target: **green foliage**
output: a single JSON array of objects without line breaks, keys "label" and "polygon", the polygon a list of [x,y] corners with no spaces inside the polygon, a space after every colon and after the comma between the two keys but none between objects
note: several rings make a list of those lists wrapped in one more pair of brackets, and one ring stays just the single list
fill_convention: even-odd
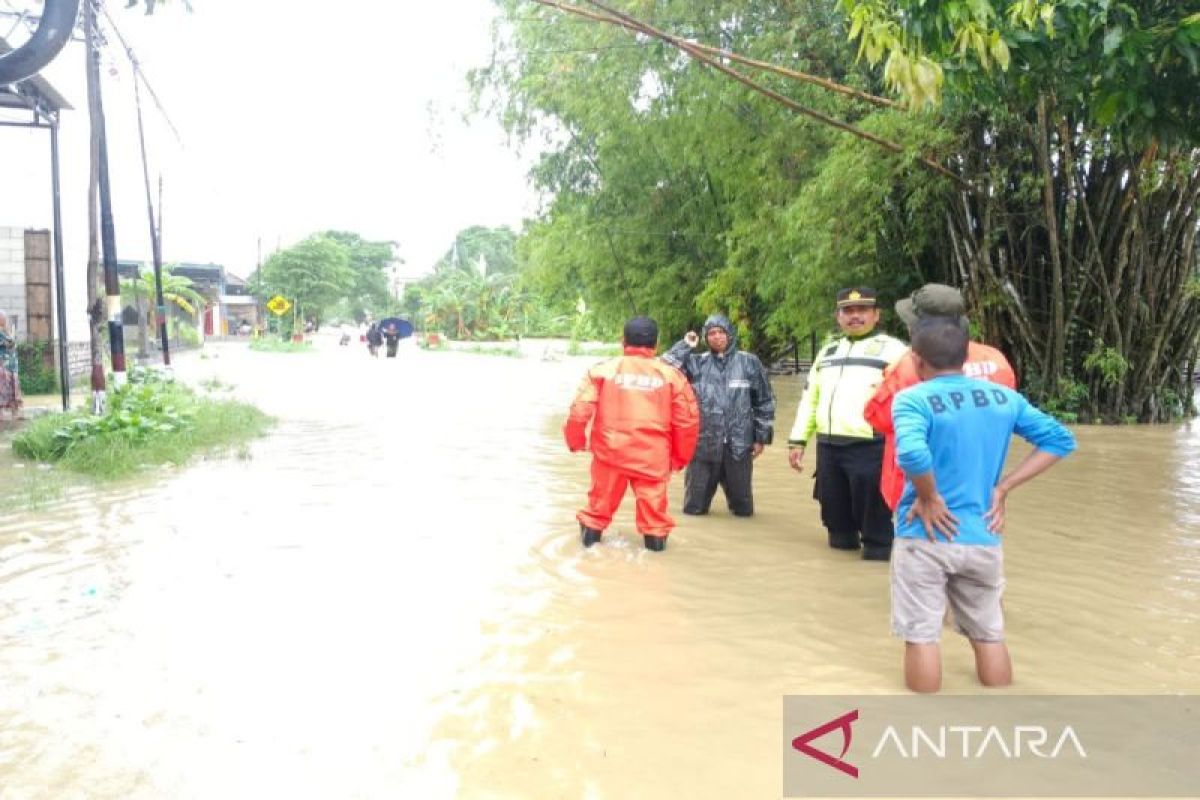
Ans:
[{"label": "green foliage", "polygon": [[280,294],[295,304],[297,326],[304,314],[321,319],[325,312],[340,300],[351,295],[355,288],[358,276],[351,264],[351,251],[342,241],[323,234],[316,234],[288,249],[274,253],[250,281],[255,294],[264,297]]},{"label": "green foliage", "polygon": [[76,417],[54,431],[53,436],[48,442],[38,442],[47,449],[33,449],[32,443],[14,444],[19,454],[47,461],[59,460],[79,444],[98,436],[120,438],[133,443],[142,443],[151,436],[181,431],[191,425],[192,410],[183,410],[176,404],[178,392],[172,391],[172,382],[155,373],[139,367],[131,370],[126,383],[109,393],[107,414],[98,417],[86,415]]},{"label": "green foliage", "polygon": [[128,382],[108,393],[108,410],[98,418],[81,411],[40,417],[13,438],[13,450],[20,457],[56,464],[62,468],[108,480],[131,475],[146,466],[166,463],[181,464],[198,452],[243,442],[265,432],[272,420],[247,404],[203,398],[160,373],[138,367],[130,370]]},{"label": "green foliage", "polygon": [[323,236],[343,246],[347,250],[348,263],[354,277],[347,294],[343,299],[349,318],[361,323],[369,314],[378,317],[388,312],[393,299],[389,290],[386,270],[397,261],[395,252],[396,242],[369,242],[356,233],[337,231],[326,231]]},{"label": "green foliage", "polygon": [[1200,8],[1195,2],[1164,3],[1159,0],[1013,0],[945,0],[936,4],[917,0],[840,0],[851,23],[850,37],[859,41],[859,55],[873,66],[885,60],[884,80],[917,106],[940,102],[942,79],[959,103],[979,104],[1014,94],[1027,100],[1051,92],[1073,117],[1116,128],[1122,136],[1200,142],[1200,105],[1195,101],[1200,72]]},{"label": "green foliage", "polygon": [[522,358],[523,354],[519,346],[488,346],[480,344],[468,344],[466,345],[458,345],[453,347],[445,348],[447,352],[470,353],[481,355],[497,356],[515,358]]},{"label": "green foliage", "polygon": [[22,392],[27,395],[49,394],[58,391],[59,385],[58,377],[54,369],[54,361],[50,355],[52,343],[43,341],[18,343],[17,349],[19,370],[18,374]]},{"label": "green foliage", "polygon": [[622,355],[624,349],[619,345],[586,344],[572,339],[569,344],[567,350],[567,355],[574,356],[585,356],[610,357]]},{"label": "green foliage", "polygon": [[[547,201],[517,241],[519,289],[537,297],[542,314],[568,324],[580,296],[599,330],[613,332],[635,312],[654,316],[668,340],[697,325],[713,310],[730,313],[746,346],[768,359],[792,340],[833,331],[833,292],[851,282],[873,285],[884,299],[886,327],[904,333],[885,310],[922,283],[937,281],[963,287],[976,332],[1005,351],[1034,396],[1068,413],[1160,420],[1174,408],[1165,390],[1182,396],[1178,366],[1194,359],[1200,342],[1194,211],[1200,201],[1200,104],[1196,100],[1197,1],[1109,3],[1105,0],[859,0],[759,3],[748,0],[613,2],[679,36],[834,79],[879,95],[891,86],[926,111],[888,112],[777,76],[756,74],[769,88],[903,147],[898,154],[796,115],[657,43],[518,0],[496,0],[503,13],[492,64],[470,76],[477,100],[519,142],[536,141],[542,153],[531,177]],[[921,168],[917,155],[948,167],[971,189]],[[441,329],[454,333],[466,310],[448,306]]]},{"label": "green foliage", "polygon": [[184,321],[172,317],[168,319],[168,333],[169,337],[187,345],[195,347],[201,345],[201,336],[199,330],[194,326]]},{"label": "green foliage", "polygon": [[[627,317],[642,313],[656,317],[665,336],[679,336],[717,309],[730,312],[749,347],[772,346],[767,329],[772,310],[760,286],[787,282],[791,273],[807,268],[785,244],[797,232],[789,208],[837,135],[709,71],[692,67],[671,48],[640,44],[626,32],[506,0],[500,3],[510,24],[500,31],[494,65],[471,76],[479,100],[518,138],[534,138],[543,127],[554,131],[532,176],[537,188],[551,198],[542,216],[528,225],[518,246],[523,282],[559,314],[568,314],[582,295],[600,328],[612,335]],[[817,0],[785,5],[723,0],[698,6],[684,0],[666,0],[654,6],[654,17],[672,20],[671,32],[872,89],[867,73],[855,67],[840,12]],[[853,120],[865,113],[861,105],[813,87],[766,76],[765,82],[817,110]],[[775,335],[807,324],[798,313],[774,325]]]},{"label": "green foliage", "polygon": [[379,316],[391,312],[394,301],[389,291],[387,269],[396,262],[395,242],[368,241],[356,233],[332,230],[314,235],[292,247],[275,253],[251,278],[251,289],[260,299],[280,294],[298,307],[284,316],[288,323],[300,329],[304,318],[312,318],[318,322],[333,316],[361,322],[369,315]]},{"label": "green foliage", "polygon": [[1083,365],[1086,370],[1097,374],[1103,386],[1111,387],[1119,385],[1124,379],[1129,369],[1129,363],[1119,351],[1112,347],[1105,347],[1101,341],[1097,341],[1094,350],[1085,358]]},{"label": "green foliage", "polygon": [[459,233],[455,244],[440,261],[430,276],[407,288],[401,306],[422,329],[460,340],[499,340],[532,334],[546,315],[547,307],[536,291],[529,290],[517,265],[517,257],[513,246],[515,235],[507,228],[490,229],[474,225]]},{"label": "green foliage", "polygon": [[[194,317],[206,302],[205,298],[194,289],[193,281],[186,276],[174,274],[173,270],[178,264],[162,265],[161,270],[164,302],[173,304],[183,311]],[[123,279],[120,284],[123,302],[130,303],[140,298],[153,315],[157,297],[155,276],[152,269],[143,269],[138,278]]]},{"label": "green foliage", "polygon": [[1038,392],[1043,398],[1041,405],[1043,410],[1065,423],[1075,423],[1087,415],[1087,409],[1089,401],[1089,393],[1086,385],[1070,379],[1061,379],[1056,385],[1053,390],[1048,392],[1043,390]]},{"label": "green foliage", "polygon": [[[516,235],[508,226],[493,228],[477,225],[466,228],[457,234],[454,243],[435,264],[435,273],[453,269],[463,270],[472,269],[490,274],[513,274],[517,268],[515,249]],[[482,264],[486,269],[479,269]]]}]

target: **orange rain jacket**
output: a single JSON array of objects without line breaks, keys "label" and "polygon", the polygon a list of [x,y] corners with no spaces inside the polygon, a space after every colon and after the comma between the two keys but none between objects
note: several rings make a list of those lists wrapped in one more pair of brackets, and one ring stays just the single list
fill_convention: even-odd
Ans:
[{"label": "orange rain jacket", "polygon": [[655,480],[665,480],[672,471],[683,470],[694,454],[699,427],[699,410],[693,390],[685,376],[677,369],[657,359],[652,348],[625,346],[623,356],[600,363],[590,369],[579,388],[564,427],[564,434],[568,448],[573,452],[585,449],[588,443],[586,429],[593,417],[590,448],[596,460],[629,474]]},{"label": "orange rain jacket", "polygon": [[[885,436],[880,486],[881,493],[890,509],[895,512],[904,489],[905,477],[896,460],[892,407],[895,394],[921,381],[910,351],[885,370],[883,381],[864,407],[864,419],[877,431]],[[1005,357],[999,350],[984,344],[969,341],[967,359],[962,369],[966,376],[994,382],[1012,389],[1016,388],[1015,372]]]}]

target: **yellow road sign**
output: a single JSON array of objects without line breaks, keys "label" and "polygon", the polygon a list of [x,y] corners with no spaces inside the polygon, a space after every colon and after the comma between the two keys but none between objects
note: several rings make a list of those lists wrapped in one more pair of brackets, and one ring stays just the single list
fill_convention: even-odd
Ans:
[{"label": "yellow road sign", "polygon": [[265,305],[270,311],[279,316],[283,315],[290,309],[292,305],[287,299],[280,295],[276,295]]}]

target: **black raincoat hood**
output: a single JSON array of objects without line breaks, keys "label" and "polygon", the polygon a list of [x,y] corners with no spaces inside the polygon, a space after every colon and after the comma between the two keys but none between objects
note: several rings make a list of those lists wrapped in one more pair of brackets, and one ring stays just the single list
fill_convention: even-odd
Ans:
[{"label": "black raincoat hood", "polygon": [[713,314],[705,321],[703,330],[705,339],[706,340],[708,332],[715,327],[721,328],[727,334],[728,340],[728,346],[722,357],[729,357],[736,353],[738,348],[736,330],[731,321],[725,316],[721,314]]}]

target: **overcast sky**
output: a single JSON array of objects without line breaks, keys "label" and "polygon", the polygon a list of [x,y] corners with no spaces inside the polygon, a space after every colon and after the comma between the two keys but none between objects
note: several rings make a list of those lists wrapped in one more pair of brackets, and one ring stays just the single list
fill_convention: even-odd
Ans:
[{"label": "overcast sky", "polygon": [[[315,231],[332,227],[399,242],[409,270],[425,270],[449,246],[456,231],[471,224],[518,226],[537,206],[525,178],[528,167],[505,143],[503,133],[491,119],[462,120],[468,105],[466,70],[488,62],[493,8],[489,0],[335,0],[193,0],[195,13],[185,14],[174,0],[148,18],[124,7],[124,0],[108,0],[109,12],[132,45],[184,144],[179,149],[160,115],[145,97],[154,166],[165,174],[165,253],[167,260],[216,261],[239,273],[253,268],[259,236],[266,256],[279,242],[286,246]],[[113,41],[105,66],[105,101],[119,210],[120,257],[147,259],[143,190],[126,59]],[[84,96],[70,93],[76,125],[85,125]]]}]

